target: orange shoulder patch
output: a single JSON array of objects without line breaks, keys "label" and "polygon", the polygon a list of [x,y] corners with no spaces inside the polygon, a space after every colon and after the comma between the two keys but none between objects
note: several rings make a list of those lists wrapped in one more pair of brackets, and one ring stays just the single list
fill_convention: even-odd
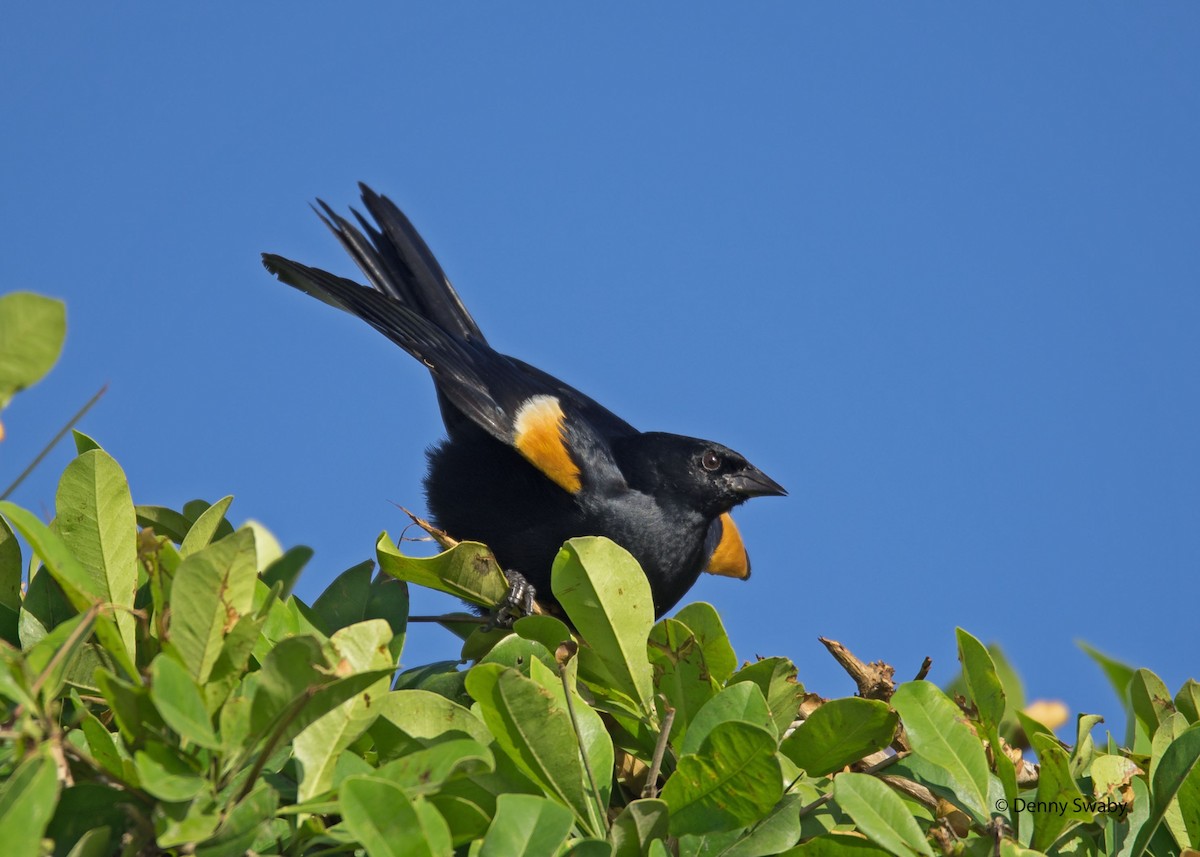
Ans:
[{"label": "orange shoulder patch", "polygon": [[549,395],[536,395],[525,401],[517,412],[514,424],[514,445],[521,454],[551,480],[570,493],[576,493],[581,489],[580,469],[571,458],[565,443],[564,424],[565,415],[557,398]]},{"label": "orange shoulder patch", "polygon": [[721,533],[718,543],[708,560],[704,571],[716,575],[733,577],[744,580],[749,578],[751,573],[749,557],[737,527],[729,513],[723,513],[719,518]]}]

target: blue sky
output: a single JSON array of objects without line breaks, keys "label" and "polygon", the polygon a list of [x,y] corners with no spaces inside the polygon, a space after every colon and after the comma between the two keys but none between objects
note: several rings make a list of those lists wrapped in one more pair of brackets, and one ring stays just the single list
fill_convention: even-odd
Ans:
[{"label": "blue sky", "polygon": [[[60,366],[6,411],[0,478],[4,484],[101,383],[111,391],[82,425],[123,463],[138,502],[171,505],[234,494],[233,520],[260,519],[284,542],[316,548],[300,592],[311,598],[340,570],[370,555],[376,534],[405,528],[393,503],[420,508],[424,449],[442,433],[431,385],[419,365],[362,324],[275,283],[257,263],[265,249],[350,275],[353,267],[306,206],[317,195],[344,210],[362,179],[406,208],[494,345],[576,384],[639,427],[711,437],[738,449],[791,490],[790,498],[754,501],[736,514],[756,568],[750,583],[707,578],[692,593],[719,606],[739,656],[790,655],[808,688],[829,696],[853,689],[815,639],[827,635],[909,677],[928,654],[942,683],[955,672],[954,625],[1003,644],[1033,693],[1121,719],[1101,673],[1073,643],[1077,638],[1162,675],[1173,689],[1196,671],[1194,631],[1200,552],[1200,50],[1200,7],[1186,3],[956,4],[653,4],[652,8],[451,3],[416,5],[247,4],[228,12],[143,5],[135,14],[84,4],[54,9],[11,3],[0,13],[1,290],[33,289],[68,301],[70,333]],[[13,499],[46,514],[69,450],[65,445]],[[408,665],[454,656],[449,635],[428,628],[410,637]],[[416,611],[452,606],[422,597]]]}]

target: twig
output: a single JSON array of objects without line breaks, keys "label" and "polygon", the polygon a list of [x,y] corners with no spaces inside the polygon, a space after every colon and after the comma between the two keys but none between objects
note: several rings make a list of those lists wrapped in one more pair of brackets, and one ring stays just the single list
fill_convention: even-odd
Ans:
[{"label": "twig", "polygon": [[[907,751],[892,755],[878,763],[861,772],[870,775],[874,774],[897,762],[909,754]],[[799,811],[799,817],[803,817],[831,800],[833,796],[832,790],[824,794],[809,804],[803,807]]]},{"label": "twig", "polygon": [[0,495],[0,500],[7,499],[45,458],[66,434],[76,425],[107,391],[109,385],[105,384],[88,401],[60,430],[38,454],[32,461]]},{"label": "twig", "polygon": [[642,793],[642,798],[653,798],[657,796],[657,781],[676,712],[674,708],[666,705],[666,711],[661,726],[660,732],[648,774]]},{"label": "twig", "polygon": [[606,831],[608,827],[607,816],[588,756],[572,699],[573,693],[567,678],[567,666],[578,650],[578,644],[568,639],[556,648],[555,656],[558,672],[562,685],[568,714],[575,732],[583,765],[600,817],[600,822]]},{"label": "twig", "polygon": [[926,655],[913,681],[920,681],[926,678],[932,665],[932,659]]},{"label": "twig", "polygon": [[460,543],[444,531],[434,526],[428,521],[421,518],[402,505],[392,503],[399,509],[417,526],[424,531],[444,550],[448,550]]},{"label": "twig", "polygon": [[417,615],[408,617],[407,622],[412,623],[416,622],[453,623],[487,624],[490,620],[486,617],[474,616],[467,614],[445,614],[441,615]]},{"label": "twig", "polygon": [[74,646],[81,638],[87,636],[91,631],[101,608],[100,602],[95,602],[88,610],[80,623],[57,649],[49,662],[37,677],[31,687],[31,693],[34,697],[39,694],[43,684],[64,659],[74,652]]},{"label": "twig", "polygon": [[860,697],[888,701],[894,692],[894,668],[882,661],[869,664],[864,663],[839,642],[819,636],[819,641],[828,649],[831,654],[855,681]]}]

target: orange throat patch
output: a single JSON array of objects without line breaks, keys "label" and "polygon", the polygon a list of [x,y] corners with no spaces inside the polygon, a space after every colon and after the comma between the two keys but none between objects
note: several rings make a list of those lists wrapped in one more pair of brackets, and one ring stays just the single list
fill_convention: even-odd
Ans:
[{"label": "orange throat patch", "polygon": [[518,411],[514,423],[514,446],[533,465],[546,476],[569,493],[576,493],[581,489],[580,469],[571,458],[565,442],[564,413],[557,398],[549,395],[536,395],[524,402]]},{"label": "orange throat patch", "polygon": [[737,527],[729,513],[724,513],[718,517],[722,529],[719,542],[709,559],[704,571],[712,574],[731,577],[744,580],[749,578],[751,573],[749,557]]}]

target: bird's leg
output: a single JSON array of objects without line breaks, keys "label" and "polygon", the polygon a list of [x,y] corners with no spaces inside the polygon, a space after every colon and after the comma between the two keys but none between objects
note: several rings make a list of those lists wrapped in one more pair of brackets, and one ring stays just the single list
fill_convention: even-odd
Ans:
[{"label": "bird's leg", "polygon": [[510,627],[515,620],[534,612],[534,601],[536,593],[534,586],[519,572],[511,570],[503,570],[509,586],[505,596],[493,610],[490,617],[490,627]]}]

